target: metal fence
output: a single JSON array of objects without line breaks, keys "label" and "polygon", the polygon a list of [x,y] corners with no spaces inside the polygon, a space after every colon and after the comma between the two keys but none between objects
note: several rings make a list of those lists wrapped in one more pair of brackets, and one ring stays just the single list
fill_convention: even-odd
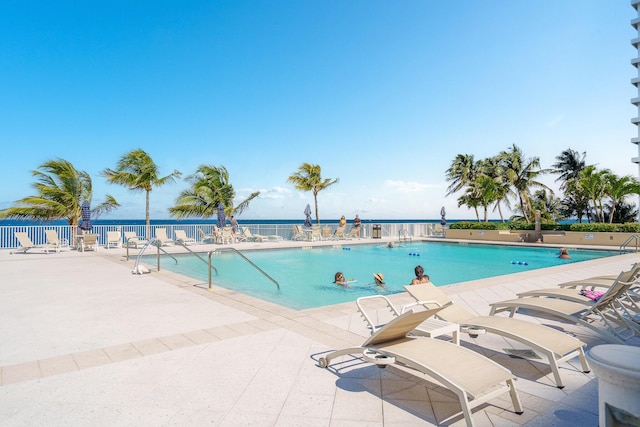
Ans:
[{"label": "metal fence", "polygon": [[[138,236],[144,238],[155,237],[154,229],[161,228],[166,229],[168,238],[175,238],[175,230],[184,230],[188,237],[200,242],[202,234],[213,234],[214,225],[188,224],[183,225],[169,224],[165,225],[159,224],[152,224],[150,236],[146,235],[146,225],[94,225],[91,233],[98,234],[98,243],[104,245],[107,241],[107,231],[118,231],[124,244],[124,232],[133,232]],[[46,243],[45,230],[55,230],[61,240],[72,246],[77,232],[70,226],[58,225],[52,226],[31,225],[27,226],[0,226],[0,249],[9,249],[18,248],[20,244],[15,236],[15,232],[26,232],[35,245],[40,245]],[[415,238],[424,237],[441,237],[443,233],[438,224],[428,223],[387,223],[379,224],[367,223],[361,225],[361,238],[371,238],[373,226],[380,226],[381,238],[399,239],[401,235],[407,234]],[[286,240],[292,239],[294,233],[292,224],[240,224],[241,227],[248,227],[252,234],[259,235],[277,235]],[[335,229],[337,223],[328,222],[323,224]]]}]

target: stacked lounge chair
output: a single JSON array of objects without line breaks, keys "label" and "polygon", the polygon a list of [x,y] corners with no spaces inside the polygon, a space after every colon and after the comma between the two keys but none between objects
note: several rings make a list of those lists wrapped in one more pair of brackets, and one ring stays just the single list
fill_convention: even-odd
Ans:
[{"label": "stacked lounge chair", "polygon": [[621,279],[634,279],[630,271],[622,271],[615,281],[598,300],[578,301],[552,297],[551,292],[557,289],[541,290],[538,295],[534,295],[534,291],[530,291],[526,296],[524,292],[520,298],[491,303],[491,315],[505,311],[509,312],[511,318],[520,308],[540,312],[558,317],[566,321],[585,327],[610,342],[623,344],[627,340],[637,335],[640,330],[640,326],[634,318],[630,317],[621,305],[620,299],[625,297],[629,289],[637,284],[636,280],[627,282]]}]

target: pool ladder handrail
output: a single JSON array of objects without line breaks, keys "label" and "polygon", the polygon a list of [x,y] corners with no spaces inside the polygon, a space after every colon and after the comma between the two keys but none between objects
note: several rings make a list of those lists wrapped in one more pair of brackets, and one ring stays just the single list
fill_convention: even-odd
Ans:
[{"label": "pool ladder handrail", "polygon": [[225,251],[232,251],[238,255],[253,267],[261,273],[271,281],[277,286],[278,290],[280,290],[280,286],[278,282],[262,269],[254,263],[243,254],[236,249],[231,247],[225,248],[217,248],[208,252],[208,261],[209,267],[208,286],[211,290],[212,283],[212,279],[211,270],[216,268],[212,264],[211,258],[214,253],[219,253]]},{"label": "pool ladder handrail", "polygon": [[640,234],[635,234],[633,235],[628,237],[626,241],[620,246],[619,250],[621,254],[625,251],[626,248],[632,240],[635,240],[635,248],[636,246],[635,252],[639,252],[640,238]]},{"label": "pool ladder handrail", "polygon": [[[139,251],[135,262],[133,272],[139,272],[139,266],[141,258],[148,247],[153,246],[157,246],[157,271],[160,271],[160,251],[174,260],[176,264],[178,263],[177,259],[163,249],[162,249],[160,241],[153,237],[147,241]],[[128,258],[128,251],[129,247],[127,247],[127,260]]]}]

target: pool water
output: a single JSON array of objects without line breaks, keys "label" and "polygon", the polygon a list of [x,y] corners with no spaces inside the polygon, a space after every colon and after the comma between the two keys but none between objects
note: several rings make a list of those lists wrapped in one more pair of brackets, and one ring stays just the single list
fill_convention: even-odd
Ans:
[{"label": "pool water", "polygon": [[[391,294],[404,291],[403,286],[409,284],[414,276],[414,267],[421,264],[432,282],[439,286],[514,273],[615,255],[615,251],[604,251],[571,249],[569,259],[558,259],[558,248],[521,247],[493,245],[428,242],[418,242],[389,248],[383,245],[338,245],[331,247],[322,247],[243,251],[244,255],[278,282],[280,289],[257,270],[235,253],[227,251],[212,255],[212,263],[216,270],[212,277],[213,284],[250,295],[295,309],[303,309],[351,301],[363,296],[377,294]],[[188,254],[174,255],[178,260],[177,264],[167,256],[162,258],[161,268],[185,275],[208,283],[207,265],[198,258]],[[347,280],[356,280],[349,288],[340,287],[333,283],[336,271],[342,271]],[[386,285],[383,289],[374,285],[373,273],[384,273]],[[147,262],[155,265],[155,257],[147,257]]]}]

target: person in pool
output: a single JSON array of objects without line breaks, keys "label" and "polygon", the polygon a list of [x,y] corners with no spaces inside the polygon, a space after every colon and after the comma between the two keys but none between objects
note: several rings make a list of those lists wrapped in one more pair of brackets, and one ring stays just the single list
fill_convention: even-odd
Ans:
[{"label": "person in pool", "polygon": [[415,274],[416,277],[411,281],[411,285],[423,284],[430,283],[430,279],[428,275],[424,274],[424,270],[422,266],[418,265],[419,266],[416,266],[414,270]]},{"label": "person in pool", "polygon": [[376,287],[377,286],[383,288],[385,288],[384,275],[381,273],[375,273],[373,275]]},{"label": "person in pool", "polygon": [[342,272],[336,272],[334,278],[334,283],[335,283],[340,286],[349,287],[348,282]]},{"label": "person in pool", "polygon": [[559,253],[558,257],[562,259],[570,259],[569,253],[568,249],[564,248],[561,248]]}]

